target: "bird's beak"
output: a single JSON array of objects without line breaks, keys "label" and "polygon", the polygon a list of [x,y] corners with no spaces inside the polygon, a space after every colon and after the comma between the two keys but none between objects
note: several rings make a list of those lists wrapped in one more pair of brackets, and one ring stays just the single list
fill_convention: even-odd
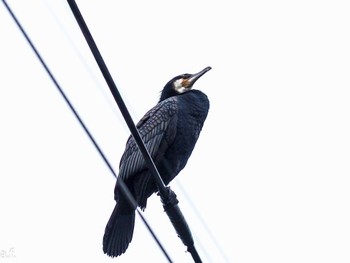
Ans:
[{"label": "bird's beak", "polygon": [[188,85],[189,84],[187,88],[189,88],[190,89],[198,79],[211,69],[211,67],[209,66],[207,67],[201,71],[197,73],[193,74],[192,75],[187,81],[188,81]]}]

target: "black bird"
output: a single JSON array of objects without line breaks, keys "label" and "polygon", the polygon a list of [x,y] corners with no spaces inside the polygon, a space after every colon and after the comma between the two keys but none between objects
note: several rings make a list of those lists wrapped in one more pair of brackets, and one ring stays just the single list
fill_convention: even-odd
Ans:
[{"label": "black bird", "polygon": [[[194,148],[209,110],[209,101],[206,95],[201,91],[192,89],[193,84],[204,74],[209,71],[212,67],[208,67],[195,74],[183,74],[173,78],[166,84],[162,91],[158,104],[146,113],[136,126],[144,143],[152,158],[165,184],[169,184],[185,166]],[[127,141],[125,150],[120,161],[118,179],[114,190],[116,203],[115,207],[105,229],[103,240],[103,252],[109,256],[115,257],[124,253],[132,239],[135,219],[135,208],[128,201],[120,189],[119,179],[122,179],[134,197],[139,207],[143,210],[146,208],[147,200],[150,196],[158,190],[149,171],[142,155],[133,137],[131,135]]]}]

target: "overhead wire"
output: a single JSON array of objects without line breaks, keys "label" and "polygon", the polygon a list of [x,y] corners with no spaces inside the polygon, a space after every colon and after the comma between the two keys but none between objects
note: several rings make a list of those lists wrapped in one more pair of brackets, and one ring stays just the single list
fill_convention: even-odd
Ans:
[{"label": "overhead wire", "polygon": [[[226,254],[210,229],[208,225],[204,219],[201,215],[196,206],[183,186],[178,180],[177,183],[177,184],[180,190],[185,198],[189,204],[192,210],[209,236],[212,242],[220,254],[224,261],[228,263],[230,262]],[[205,252],[206,253],[208,258],[210,258],[210,256]]]},{"label": "overhead wire", "polygon": [[[122,117],[117,112],[115,109],[115,104],[110,99],[110,94],[106,92],[106,90],[102,87],[102,83],[101,83],[90,65],[86,60],[81,52],[78,47],[73,40],[71,36],[64,26],[59,18],[56,14],[54,8],[50,5],[52,5],[52,1],[44,1],[44,3],[47,9],[51,15],[66,39],[67,39],[69,44],[72,48],[74,52],[77,56],[86,70],[88,74],[94,83],[95,84],[94,86],[99,88],[98,90],[102,95],[106,102],[110,107],[113,111],[115,113],[116,117],[122,120]],[[125,130],[127,131],[127,129],[125,126]]]},{"label": "overhead wire", "polygon": [[164,210],[169,218],[178,236],[186,247],[188,252],[189,252],[196,263],[201,263],[202,261],[195,246],[193,238],[189,227],[180,209],[176,195],[170,188],[165,186],[164,182],[158,171],[152,158],[141,137],[140,133],[135,125],[129,112],[108,69],[100,52],[80,11],[78,6],[74,0],[67,0],[69,5],[76,20],[94,57],[107,84],[129,128],[134,140],[137,144],[138,148],[142,155],[153,180],[157,187],[159,195],[163,204]]},{"label": "overhead wire", "polygon": [[[118,177],[114,170],[107,158],[89,130],[74,107],[54,76],[49,68],[36,48],[28,35],[15,15],[10,7],[5,0],[1,0],[11,16],[23,35],[32,49],[52,81],[65,101],[72,112],[87,135],[93,144],[105,163],[112,174],[116,177]],[[145,218],[141,213],[139,209],[136,210],[152,236],[169,262],[172,262],[172,260],[153,230]],[[133,197],[123,181],[120,181],[122,190],[131,204],[136,207],[137,207],[136,201]]]}]

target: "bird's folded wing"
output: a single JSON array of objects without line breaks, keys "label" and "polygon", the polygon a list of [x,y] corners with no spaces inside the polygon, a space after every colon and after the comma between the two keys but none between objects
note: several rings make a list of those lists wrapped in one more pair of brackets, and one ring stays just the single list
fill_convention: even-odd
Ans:
[{"label": "bird's folded wing", "polygon": [[[175,136],[176,129],[174,125],[176,126],[177,100],[175,96],[161,102],[145,114],[145,115],[136,126],[138,129],[141,137],[150,155],[154,160],[164,154],[166,147],[162,146],[165,142],[166,146],[172,141]],[[145,169],[146,169],[146,164],[142,155],[133,137],[131,135],[127,142],[125,151],[120,162],[119,173],[119,177],[124,180],[128,179],[133,175]]]}]

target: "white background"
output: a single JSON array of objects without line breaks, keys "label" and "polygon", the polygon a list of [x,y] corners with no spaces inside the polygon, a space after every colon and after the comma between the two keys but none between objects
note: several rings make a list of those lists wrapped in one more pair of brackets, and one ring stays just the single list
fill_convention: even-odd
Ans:
[{"label": "white background", "polygon": [[[177,194],[181,208],[193,232],[197,249],[204,262],[279,262],[350,262],[350,181],[350,126],[349,119],[350,21],[348,1],[255,1],[158,1],[100,1],[76,1],[135,122],[158,101],[159,93],[166,82],[178,74],[197,72],[207,66],[214,68],[194,85],[207,94],[211,103],[210,111],[196,147],[186,167],[170,185]],[[105,226],[114,206],[113,193],[115,180],[83,131],[1,2],[0,14],[0,251],[7,252],[2,262],[167,262],[138,216],[132,243],[125,254],[113,260],[102,253],[102,239]],[[13,0],[8,2],[56,78],[76,108],[117,172],[129,132],[66,1],[50,0]],[[158,196],[151,196],[144,214],[174,262],[194,262],[176,235],[163,210]]]}]

